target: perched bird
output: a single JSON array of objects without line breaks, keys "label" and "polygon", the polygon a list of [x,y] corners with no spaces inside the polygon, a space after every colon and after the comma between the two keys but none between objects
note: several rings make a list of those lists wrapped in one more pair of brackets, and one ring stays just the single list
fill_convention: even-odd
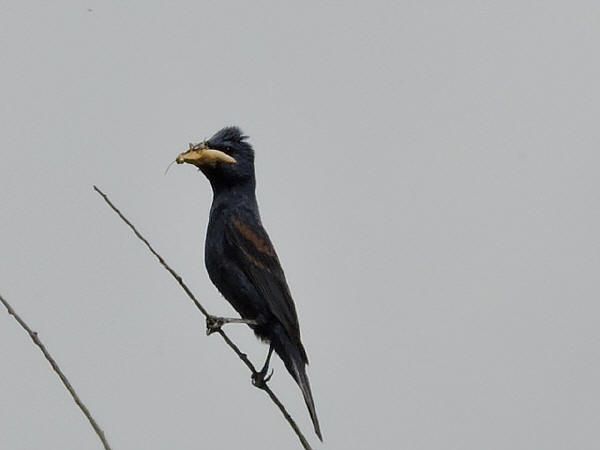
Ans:
[{"label": "perched bird", "polygon": [[188,163],[197,166],[210,182],[213,192],[213,198],[205,245],[205,263],[211,281],[240,315],[242,319],[212,318],[207,319],[207,333],[211,332],[228,322],[246,322],[260,339],[271,344],[264,366],[253,380],[259,386],[271,377],[265,377],[273,349],[282,360],[288,371],[300,387],[317,435],[322,440],[321,432],[305,367],[309,362],[301,340],[298,319],[294,303],[276,252],[261,222],[255,192],[254,150],[238,127],[225,127],[206,141],[196,145],[190,144],[189,150],[179,155],[176,160],[177,164]]}]

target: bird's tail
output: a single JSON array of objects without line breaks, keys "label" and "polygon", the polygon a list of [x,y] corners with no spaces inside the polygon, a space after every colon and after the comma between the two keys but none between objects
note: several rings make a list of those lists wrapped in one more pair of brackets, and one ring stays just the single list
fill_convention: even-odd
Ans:
[{"label": "bird's tail", "polygon": [[301,390],[313,424],[315,433],[321,441],[323,440],[311,390],[309,380],[306,373],[307,358],[303,348],[292,342],[288,335],[283,328],[278,328],[274,334],[272,341],[275,351],[280,357],[284,363],[288,371],[296,381]]}]

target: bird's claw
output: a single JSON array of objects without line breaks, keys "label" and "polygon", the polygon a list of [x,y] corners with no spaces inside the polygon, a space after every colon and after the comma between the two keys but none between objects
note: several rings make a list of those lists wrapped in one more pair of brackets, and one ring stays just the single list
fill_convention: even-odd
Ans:
[{"label": "bird's claw", "polygon": [[252,384],[256,387],[260,389],[264,389],[267,385],[266,383],[270,380],[275,370],[271,369],[271,373],[267,376],[265,377],[266,373],[267,375],[268,370],[264,371],[262,370],[258,372],[253,373],[252,378]]},{"label": "bird's claw", "polygon": [[206,334],[207,336],[212,334],[215,332],[219,331],[224,324],[225,322],[223,318],[210,315],[206,317]]}]

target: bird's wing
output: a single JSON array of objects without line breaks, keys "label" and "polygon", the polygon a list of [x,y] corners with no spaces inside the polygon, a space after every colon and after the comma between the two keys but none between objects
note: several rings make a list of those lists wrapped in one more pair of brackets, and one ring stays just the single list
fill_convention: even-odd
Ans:
[{"label": "bird's wing", "polygon": [[270,310],[283,326],[292,340],[297,341],[300,345],[300,335],[297,315],[292,297],[277,255],[271,242],[259,219],[252,214],[238,210],[228,218],[225,234],[226,247],[242,270],[266,302]]}]

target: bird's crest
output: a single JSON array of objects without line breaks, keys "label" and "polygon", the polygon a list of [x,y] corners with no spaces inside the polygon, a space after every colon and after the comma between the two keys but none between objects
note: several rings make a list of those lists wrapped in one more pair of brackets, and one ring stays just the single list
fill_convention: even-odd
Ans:
[{"label": "bird's crest", "polygon": [[238,142],[240,143],[246,140],[249,136],[244,135],[242,131],[238,127],[234,126],[230,126],[224,128],[220,130],[212,136],[208,141],[217,143],[224,142],[229,142],[233,143]]}]

